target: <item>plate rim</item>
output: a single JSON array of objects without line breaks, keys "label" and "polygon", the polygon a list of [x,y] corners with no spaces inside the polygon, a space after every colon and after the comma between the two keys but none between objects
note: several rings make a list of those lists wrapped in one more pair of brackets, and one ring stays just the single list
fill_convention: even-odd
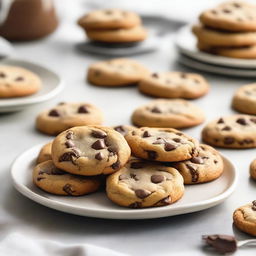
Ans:
[{"label": "plate rim", "polygon": [[[200,201],[190,206],[183,205],[177,207],[174,212],[178,212],[182,211],[182,213],[169,214],[170,208],[157,207],[153,208],[133,209],[120,209],[108,210],[104,209],[99,211],[94,209],[86,209],[85,213],[78,212],[82,210],[85,211],[84,207],[75,206],[75,207],[40,195],[32,191],[26,186],[22,183],[18,183],[15,177],[16,164],[27,154],[28,154],[32,151],[38,150],[46,143],[41,143],[29,148],[15,158],[11,165],[11,169],[10,174],[12,183],[16,190],[20,192],[24,196],[39,204],[40,204],[52,209],[71,214],[87,217],[94,217],[104,219],[150,219],[173,216],[178,215],[200,211],[214,206],[221,203],[233,193],[237,184],[238,180],[238,173],[235,167],[230,160],[221,154],[223,160],[232,166],[232,170],[233,176],[229,187],[222,193],[212,198]],[[104,214],[111,213],[115,212],[114,216]],[[148,214],[148,216],[143,216],[144,212]],[[115,217],[118,214],[122,214],[122,216]],[[200,210],[196,209],[197,207],[201,207]],[[136,216],[139,211],[140,215]]]}]

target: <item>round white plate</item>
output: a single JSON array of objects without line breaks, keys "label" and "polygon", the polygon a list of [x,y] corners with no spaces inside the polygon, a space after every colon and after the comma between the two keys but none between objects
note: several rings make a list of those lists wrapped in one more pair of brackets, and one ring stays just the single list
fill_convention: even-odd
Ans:
[{"label": "round white plate", "polygon": [[12,181],[16,189],[25,196],[38,203],[57,210],[83,216],[112,219],[143,219],[156,218],[176,215],[203,210],[214,206],[224,201],[234,191],[237,179],[237,174],[234,167],[229,160],[224,157],[223,158],[225,165],[224,173],[220,178],[212,182],[203,184],[186,186],[185,193],[182,199],[172,205],[167,206],[143,209],[131,209],[117,206],[110,201],[104,192],[99,192],[85,196],[77,197],[56,196],[46,193],[35,186],[32,181],[32,172],[36,158],[43,144],[41,144],[30,149],[21,154],[14,162],[11,168]]},{"label": "round white plate", "polygon": [[35,73],[41,78],[43,85],[39,92],[35,94],[29,96],[16,98],[0,99],[0,112],[11,112],[21,110],[31,106],[31,105],[41,103],[45,101],[49,100],[58,94],[63,88],[63,82],[57,74],[50,70],[37,64],[26,61],[15,59],[8,58],[0,61],[0,65],[10,65],[19,66],[30,70]]},{"label": "round white plate", "polygon": [[242,68],[246,69],[247,68],[256,69],[256,60],[244,59],[231,58],[219,56],[214,55],[199,51],[196,46],[196,38],[193,34],[191,30],[191,25],[186,25],[188,26],[183,27],[178,31],[175,39],[175,43],[178,49],[181,53],[190,57],[197,60],[212,64],[233,67]]}]

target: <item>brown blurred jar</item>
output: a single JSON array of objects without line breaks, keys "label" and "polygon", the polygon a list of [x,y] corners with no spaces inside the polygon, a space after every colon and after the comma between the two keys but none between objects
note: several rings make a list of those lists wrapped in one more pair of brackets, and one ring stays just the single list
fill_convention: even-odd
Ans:
[{"label": "brown blurred jar", "polygon": [[58,20],[55,11],[53,0],[0,0],[0,36],[1,36],[9,40],[20,41],[25,41],[37,39],[41,38],[50,34],[56,29],[58,24]]}]

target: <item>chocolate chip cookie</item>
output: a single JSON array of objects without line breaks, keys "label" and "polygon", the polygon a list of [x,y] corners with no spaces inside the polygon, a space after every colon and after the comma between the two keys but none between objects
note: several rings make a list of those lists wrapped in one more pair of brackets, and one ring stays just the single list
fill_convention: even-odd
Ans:
[{"label": "chocolate chip cookie", "polygon": [[224,167],[223,161],[219,153],[212,147],[207,145],[201,144],[198,148],[198,155],[188,160],[183,161],[175,163],[170,164],[179,171],[183,177],[184,181],[184,184],[195,184],[208,182],[216,179],[222,175]]},{"label": "chocolate chip cookie", "polygon": [[37,164],[41,163],[45,161],[51,160],[52,159],[51,154],[51,152],[52,142],[48,142],[50,143],[45,144],[41,149],[37,158]]},{"label": "chocolate chip cookie", "polygon": [[1,98],[24,97],[35,93],[38,92],[42,85],[41,79],[35,74],[32,72],[26,69],[20,67],[12,66],[6,66],[0,65],[0,98]]},{"label": "chocolate chip cookie", "polygon": [[132,153],[137,157],[145,159],[158,161],[169,162],[180,161],[192,158],[198,154],[198,142],[194,139],[187,135],[175,129],[169,128],[154,128],[142,127],[130,132],[126,135],[126,139],[128,143],[131,148]]},{"label": "chocolate chip cookie", "polygon": [[256,159],[255,159],[251,162],[250,167],[250,175],[252,179],[256,180]]},{"label": "chocolate chip cookie", "polygon": [[131,160],[121,169],[107,178],[107,184],[106,189],[109,199],[115,203],[122,206],[134,208],[139,208],[168,205],[173,203],[180,199],[184,192],[183,178],[176,169],[164,166],[159,163],[140,160],[142,159],[131,158]]},{"label": "chocolate chip cookie", "polygon": [[140,81],[139,85],[139,89],[142,93],[156,97],[169,98],[182,98],[191,99],[198,98],[206,94],[209,90],[209,84],[201,75],[192,73],[176,72],[167,72],[163,73],[153,73],[145,77]]},{"label": "chocolate chip cookie", "polygon": [[129,146],[123,136],[118,132],[110,128],[98,126],[82,126],[78,127],[75,127],[65,131],[57,136],[53,142],[52,147],[52,156],[54,164],[59,168],[64,170],[70,173],[87,176],[103,174],[108,174],[118,171],[128,160],[131,153]]},{"label": "chocolate chip cookie", "polygon": [[124,86],[136,84],[146,75],[150,72],[143,66],[137,62],[131,59],[120,58],[118,59],[110,59],[112,60],[98,62],[91,65],[88,70],[87,78],[89,82],[95,85],[102,86],[108,86],[112,87],[117,86]]},{"label": "chocolate chip cookie", "polygon": [[56,135],[63,131],[64,131],[72,127],[78,126],[89,125],[95,125],[102,124],[103,120],[103,115],[100,109],[95,106],[91,104],[80,102],[82,103],[61,103],[49,110],[47,110],[39,114],[36,120],[36,128],[40,131],[47,134],[52,135]]},{"label": "chocolate chip cookie", "polygon": [[54,165],[52,160],[48,160],[39,164],[34,168],[33,175],[33,181],[36,186],[45,191],[52,194],[60,195],[79,196],[87,194],[94,192],[98,190],[101,184],[100,178],[96,177],[87,177],[75,175],[70,174],[59,169]]},{"label": "chocolate chip cookie", "polygon": [[233,220],[236,227],[242,231],[247,233],[253,236],[256,236],[256,200],[253,201],[253,202],[240,207],[237,209],[235,211],[233,215]]},{"label": "chocolate chip cookie", "polygon": [[132,121],[134,125],[141,127],[141,126],[154,127],[160,127],[183,128],[195,126],[200,124],[204,121],[205,117],[204,112],[198,107],[194,104],[182,99],[158,99],[153,101],[152,101],[147,104],[140,107],[135,110],[132,115]]},{"label": "chocolate chip cookie", "polygon": [[202,139],[207,143],[211,145],[216,146],[227,148],[252,148],[256,147],[256,119],[254,116],[246,115],[232,115],[230,116],[222,117],[207,124],[204,128],[202,132]]},{"label": "chocolate chip cookie", "polygon": [[241,87],[236,91],[232,101],[232,107],[236,110],[243,113],[248,114],[256,115],[256,83],[251,84],[245,85]]},{"label": "chocolate chip cookie", "polygon": [[117,125],[119,126],[114,126],[113,129],[121,134],[125,137],[127,136],[125,135],[127,135],[129,131],[134,131],[132,130],[136,129],[136,127],[129,125]]}]

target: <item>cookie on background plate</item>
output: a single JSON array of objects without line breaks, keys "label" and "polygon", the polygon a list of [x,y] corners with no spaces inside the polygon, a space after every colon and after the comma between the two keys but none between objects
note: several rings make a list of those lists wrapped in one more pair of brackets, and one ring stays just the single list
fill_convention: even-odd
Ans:
[{"label": "cookie on background plate", "polygon": [[37,116],[36,123],[36,128],[41,132],[51,135],[56,135],[72,127],[78,126],[91,125],[98,125],[102,124],[103,120],[103,114],[99,108],[91,104],[83,102],[77,103],[68,103],[62,102],[64,103],[60,103],[52,109],[44,111]]},{"label": "cookie on background plate", "polygon": [[50,143],[45,144],[41,149],[37,158],[37,164],[41,163],[45,161],[51,160],[52,159],[51,154],[51,152],[52,142],[48,142]]},{"label": "cookie on background plate", "polygon": [[132,115],[132,121],[134,125],[141,127],[141,126],[148,127],[160,127],[179,128],[183,128],[195,126],[200,124],[204,121],[205,117],[204,112],[198,107],[194,104],[188,101],[180,99],[159,99],[152,101],[147,104],[137,108]]},{"label": "cookie on background plate", "polygon": [[148,95],[156,97],[169,98],[180,98],[191,99],[198,98],[206,94],[209,90],[209,84],[201,75],[193,73],[175,72],[166,72],[162,73],[153,73],[148,75],[141,80],[138,87],[141,92]]},{"label": "cookie on background plate", "polygon": [[184,184],[195,184],[209,182],[214,180],[221,176],[222,172],[223,174],[224,166],[223,161],[218,151],[217,151],[209,145],[201,144],[198,148],[198,155],[188,160],[183,161],[175,163],[171,163],[170,167],[171,165],[178,170],[183,177],[184,181]]},{"label": "cookie on background plate", "polygon": [[22,97],[34,94],[39,91],[42,86],[42,82],[38,75],[26,69],[20,67],[12,66],[8,66],[0,65],[0,98],[5,98]]},{"label": "cookie on background plate", "polygon": [[256,83],[251,84],[245,85],[237,89],[237,90],[234,95],[232,102],[232,107],[236,110],[243,113],[248,114],[256,115]]},{"label": "cookie on background plate", "polygon": [[130,132],[126,135],[126,139],[131,149],[133,155],[141,158],[150,160],[167,162],[180,161],[192,158],[198,154],[198,143],[195,139],[175,129],[169,128],[156,128],[142,127]]},{"label": "cookie on background plate", "polygon": [[39,164],[34,168],[33,173],[33,181],[36,186],[45,191],[52,194],[60,195],[79,196],[91,193],[97,191],[101,185],[101,181],[99,177],[87,177],[75,175],[70,174],[59,169],[54,165],[52,160],[48,160]]},{"label": "cookie on background plate", "polygon": [[129,146],[123,136],[118,132],[111,128],[99,126],[82,126],[78,127],[75,127],[65,131],[57,136],[54,140],[52,146],[52,158],[55,165],[59,168],[73,174],[88,176],[103,174],[109,174],[115,172],[125,165],[129,158],[131,153]]},{"label": "cookie on background plate", "polygon": [[240,207],[238,209],[237,208],[233,214],[233,220],[236,227],[242,231],[249,234],[253,236],[256,236],[256,200],[253,201],[253,202]]},{"label": "cookie on background plate", "polygon": [[256,180],[256,159],[255,159],[251,162],[250,167],[250,175],[252,179]]},{"label": "cookie on background plate", "polygon": [[115,203],[122,206],[134,208],[139,208],[168,205],[173,203],[180,199],[183,195],[184,191],[183,178],[176,169],[162,165],[161,163],[144,161],[140,159],[131,158],[129,162],[121,169],[107,178],[107,186],[106,184],[107,197]]},{"label": "cookie on background plate", "polygon": [[220,147],[229,148],[252,148],[256,147],[256,117],[248,115],[232,115],[230,116],[222,117],[216,120],[210,122],[203,128],[202,133],[202,140],[211,145]]},{"label": "cookie on background plate", "polygon": [[149,74],[149,70],[135,60],[124,58],[119,58],[117,59],[112,59],[107,61],[103,61],[97,62],[89,66],[87,76],[87,80],[92,84],[100,86],[112,87],[117,86],[124,86],[137,84],[143,77]]}]

